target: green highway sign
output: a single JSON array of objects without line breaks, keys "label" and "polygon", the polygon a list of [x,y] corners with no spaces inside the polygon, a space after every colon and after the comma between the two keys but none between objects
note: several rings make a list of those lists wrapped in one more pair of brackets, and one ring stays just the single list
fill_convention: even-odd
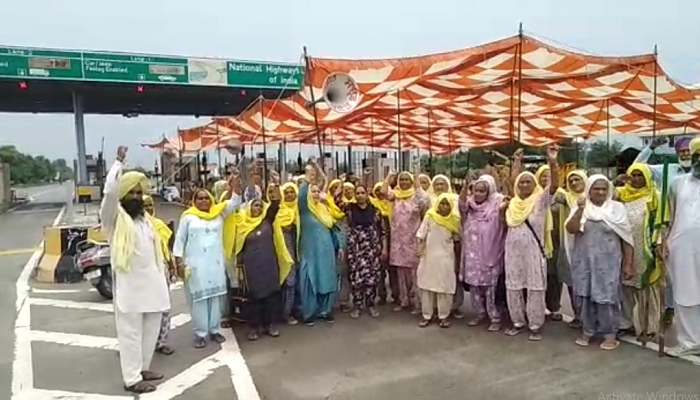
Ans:
[{"label": "green highway sign", "polygon": [[102,52],[63,51],[59,50],[6,47],[0,47],[0,78],[37,79],[110,82],[123,83],[180,84],[203,86],[221,86],[255,88],[299,90],[303,83],[304,66],[293,64],[226,60],[217,59],[174,57]]}]

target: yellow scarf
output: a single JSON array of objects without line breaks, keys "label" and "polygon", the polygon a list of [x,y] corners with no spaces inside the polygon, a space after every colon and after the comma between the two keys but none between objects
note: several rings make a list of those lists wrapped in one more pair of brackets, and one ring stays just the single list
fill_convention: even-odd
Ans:
[{"label": "yellow scarf", "polygon": [[[539,186],[536,175],[526,171],[519,174],[515,180],[514,189],[515,196],[510,202],[506,214],[506,222],[509,227],[515,227],[523,224],[533,212],[535,204],[543,193],[543,188]],[[550,209],[545,214],[544,251],[547,258],[551,257],[553,252],[553,246],[551,233],[553,229],[553,218]],[[532,194],[523,200],[519,194],[518,183],[525,176],[529,176],[534,182],[536,186]]]},{"label": "yellow scarf", "polygon": [[[244,211],[235,214],[235,238],[234,255],[238,256],[244,247],[245,241],[249,234],[259,227],[263,221],[270,205],[262,201],[263,207],[261,214],[254,218],[251,213],[251,208],[254,201],[250,201],[246,206]],[[272,225],[273,233],[273,240],[279,271],[280,284],[282,284],[286,279],[294,262],[286,246],[281,221],[280,223],[279,214]]]},{"label": "yellow scarf", "polygon": [[392,208],[390,202],[384,199],[380,199],[377,194],[381,189],[383,185],[383,182],[379,182],[374,185],[372,190],[372,194],[369,198],[372,205],[379,210],[382,215],[383,216],[387,217],[391,216],[392,212]]},{"label": "yellow scarf", "polygon": [[334,195],[334,188],[338,185],[342,184],[342,181],[338,179],[333,179],[330,183],[326,192],[326,196],[328,205],[327,208],[332,218],[336,221],[343,219],[345,216],[344,212],[336,205]]},{"label": "yellow scarf", "polygon": [[[146,216],[153,226],[159,238],[161,243],[163,255],[165,260],[170,260],[171,256],[169,248],[169,241],[173,234],[172,230],[169,228],[165,222],[155,216],[155,210],[153,214],[146,213]],[[151,196],[145,194],[143,197],[144,204],[153,204],[153,200]]]},{"label": "yellow scarf", "polygon": [[[185,210],[182,215],[192,215],[204,220],[210,221],[219,217],[226,208],[227,203],[223,201],[219,203],[215,203],[213,196],[210,192],[204,189],[197,189],[193,195],[192,202],[192,206]],[[235,213],[223,219],[223,241],[222,245],[224,250],[225,257],[228,258],[232,255],[234,245],[236,225],[235,220]],[[202,192],[206,193],[210,200],[211,204],[209,211],[202,211],[195,207],[194,203],[199,192]]]},{"label": "yellow scarf", "polygon": [[[439,225],[445,228],[452,233],[459,233],[460,225],[459,217],[453,212],[454,206],[453,202],[445,192],[444,194],[439,195],[434,205],[426,212],[426,216],[430,218]],[[446,216],[439,214],[438,210],[439,204],[446,199],[450,206],[450,213]]]},{"label": "yellow scarf", "polygon": [[[393,189],[393,193],[395,197],[400,200],[408,199],[414,196],[415,192],[415,183],[414,178],[411,173],[405,171],[398,174],[397,179],[397,185],[395,189]],[[411,184],[409,188],[405,190],[400,188],[399,182],[401,177],[405,175],[410,178]]]},{"label": "yellow scarf", "polygon": [[647,184],[641,188],[633,188],[628,181],[624,186],[617,189],[621,202],[626,203],[634,201],[643,198],[648,198],[655,190],[653,182],[651,178],[651,172],[647,164],[640,163],[634,163],[627,169],[627,175],[630,176],[635,171],[642,173]]},{"label": "yellow scarf", "polygon": [[[300,235],[300,230],[301,226],[300,221],[300,216],[298,208],[298,186],[293,182],[288,182],[284,184],[280,188],[282,199],[278,213],[277,219],[282,228],[286,228],[294,224],[296,228],[296,239],[297,253],[298,255],[298,250]],[[288,188],[292,188],[296,195],[295,200],[288,202],[284,200],[284,191]]]},{"label": "yellow scarf", "polygon": [[660,277],[662,272],[661,263],[664,260],[658,260],[653,253],[653,246],[658,242],[659,227],[665,222],[670,220],[670,214],[669,207],[665,207],[666,215],[662,215],[659,209],[660,201],[660,194],[656,189],[649,166],[642,163],[633,163],[626,172],[629,177],[635,171],[641,172],[645,179],[646,185],[642,188],[634,188],[628,182],[624,186],[617,189],[621,202],[626,203],[646,198],[646,204],[643,230],[644,228],[644,252],[646,263],[646,268],[642,276],[642,285],[647,286],[655,283]]},{"label": "yellow scarf", "polygon": [[[584,186],[588,178],[586,172],[582,170],[575,170],[568,173],[565,180],[566,189],[559,188],[557,191],[558,194],[562,194],[564,196],[568,210],[574,209],[574,207],[578,207],[577,202],[579,198],[585,197],[584,191],[577,193],[569,186],[569,178],[574,175],[578,176],[583,180]],[[565,227],[569,212],[560,211],[558,214],[559,216],[559,227],[560,237],[566,234]]]},{"label": "yellow scarf", "polygon": [[[119,204],[118,208],[114,231],[110,240],[110,249],[112,265],[115,271],[129,272],[131,267],[130,263],[135,247],[134,237],[136,230],[134,221]],[[119,200],[123,199],[134,188],[139,187],[143,193],[148,193],[148,178],[142,173],[134,171],[124,173],[120,178],[119,183]],[[163,254],[159,236],[156,234],[154,237],[154,245],[156,256],[156,264],[159,268],[163,268]]]},{"label": "yellow scarf", "polygon": [[[305,200],[310,211],[319,222],[327,228],[330,229],[334,224],[336,219],[332,216],[329,207],[322,203],[314,201],[311,195],[310,185],[306,182],[307,188],[306,198]],[[332,195],[330,198],[332,199]]]},{"label": "yellow scarf", "polygon": [[566,190],[563,190],[565,197],[567,205],[570,209],[577,207],[577,201],[582,197],[586,197],[584,192],[577,193],[570,187],[569,183],[569,179],[573,174],[579,177],[584,181],[584,185],[588,178],[586,172],[582,170],[575,170],[568,173],[566,177]]},{"label": "yellow scarf", "polygon": [[346,183],[343,183],[343,190],[342,199],[343,203],[347,204],[348,203],[356,203],[356,200],[353,194],[353,197],[349,198],[345,196],[345,189],[353,189],[354,191],[355,187],[353,183],[348,182],[344,182]]}]

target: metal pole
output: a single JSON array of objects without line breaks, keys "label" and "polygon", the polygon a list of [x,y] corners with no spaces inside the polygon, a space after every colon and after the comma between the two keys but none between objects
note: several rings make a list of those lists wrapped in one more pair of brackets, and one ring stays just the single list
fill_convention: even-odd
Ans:
[{"label": "metal pole", "polygon": [[400,89],[397,89],[396,96],[397,94],[397,128],[398,150],[398,157],[399,155],[398,164],[398,169],[401,171],[404,171],[403,158],[401,140],[401,126],[400,109],[401,111],[400,104]]},{"label": "metal pole", "polygon": [[[314,87],[312,83],[311,75],[309,65],[309,59],[306,46],[303,46],[303,54],[305,62],[305,77],[306,85],[309,89],[310,95],[311,105],[313,109],[314,124],[317,135],[318,147],[320,160],[324,160],[324,152],[322,138],[322,133],[319,128],[317,112],[316,105],[316,101],[314,91]],[[325,169],[325,161],[319,166],[323,169]]]},{"label": "metal pole", "polygon": [[606,174],[609,178],[610,158],[610,124],[609,103],[609,99],[606,99],[606,155],[606,170],[607,172]]},{"label": "metal pole", "polygon": [[658,73],[657,69],[658,63],[658,52],[657,45],[654,45],[654,65],[653,69],[654,73],[653,90],[653,110],[652,133],[652,137],[655,138],[657,129],[657,79]]},{"label": "metal pole", "polygon": [[433,173],[433,159],[432,142],[432,138],[431,119],[432,111],[429,107],[428,112],[428,139],[429,151],[428,168],[428,172],[432,177]]},{"label": "metal pole", "polygon": [[283,137],[282,143],[280,146],[279,156],[280,158],[280,173],[282,182],[285,182],[287,180],[286,153],[286,138]]},{"label": "metal pole", "polygon": [[222,162],[221,149],[220,136],[218,120],[217,122],[215,118],[216,127],[217,143],[217,149],[218,169],[220,177],[222,177],[223,176],[222,171]]},{"label": "metal pole", "polygon": [[265,187],[260,189],[263,190],[263,193],[266,193],[268,173],[267,158],[267,152],[266,133],[265,124],[264,103],[265,99],[261,97],[260,104],[261,116],[262,126],[261,130],[263,145],[263,186]]},{"label": "metal pole", "polygon": [[87,160],[84,122],[83,98],[81,94],[74,91],[72,95],[73,99],[74,120],[76,140],[77,150],[77,163],[78,167],[77,176],[78,185],[88,185],[88,179],[86,159]]},{"label": "metal pole", "polygon": [[518,60],[518,109],[517,116],[518,120],[517,123],[518,143],[522,142],[521,141],[521,115],[522,83],[522,60],[523,38],[523,30],[522,23],[520,23],[519,30]]}]

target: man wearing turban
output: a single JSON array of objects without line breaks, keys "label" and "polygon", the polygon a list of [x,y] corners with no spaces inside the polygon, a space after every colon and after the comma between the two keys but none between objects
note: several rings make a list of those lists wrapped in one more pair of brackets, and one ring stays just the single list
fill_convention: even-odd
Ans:
[{"label": "man wearing turban", "polygon": [[170,309],[170,301],[167,283],[164,277],[164,258],[160,239],[154,226],[144,211],[143,195],[147,194],[149,183],[146,175],[134,171],[122,173],[127,148],[121,145],[117,152],[116,160],[107,175],[100,215],[103,230],[109,239],[111,254],[111,261],[114,277],[114,304],[115,322],[123,381],[127,391],[138,393],[152,392],[156,389],[149,381],[161,380],[164,376],[149,370],[160,329],[162,313]]},{"label": "man wearing turban", "polygon": [[672,214],[670,231],[667,241],[668,267],[674,289],[675,310],[677,325],[677,338],[678,346],[667,351],[671,355],[680,356],[700,354],[700,253],[697,249],[700,232],[700,138],[695,138],[689,144],[689,152],[691,156],[691,166],[690,173],[677,177],[670,186],[669,199]]},{"label": "man wearing turban", "polygon": [[[687,137],[676,139],[675,146],[675,151],[678,158],[678,163],[673,163],[668,165],[668,184],[670,185],[677,176],[690,172],[691,168],[691,154],[689,148],[691,139]],[[667,142],[667,137],[656,137],[647,147],[642,150],[634,161],[634,163],[641,163],[646,164],[656,148],[661,145]],[[674,314],[673,303],[674,305],[673,292],[673,286],[670,284],[666,286],[665,303],[667,306],[666,311],[665,324],[670,325]],[[662,188],[663,172],[663,164],[649,166],[652,174],[652,178],[657,188]]]}]

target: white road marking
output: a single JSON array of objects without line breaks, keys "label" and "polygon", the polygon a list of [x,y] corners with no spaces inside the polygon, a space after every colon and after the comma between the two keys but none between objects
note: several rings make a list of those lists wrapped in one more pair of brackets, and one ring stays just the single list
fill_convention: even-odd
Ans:
[{"label": "white road marking", "polygon": [[[39,249],[33,254],[23,268],[16,282],[16,316],[14,333],[15,339],[11,392],[13,400],[23,392],[33,389],[34,380],[33,373],[31,341],[30,334],[31,326],[30,304],[28,303],[30,287],[29,282],[32,273],[38,264],[44,250]],[[55,226],[60,222],[65,212],[65,206],[59,212],[52,225]],[[39,248],[43,248],[43,241],[39,244]]]},{"label": "white road marking", "polygon": [[[196,385],[201,382],[209,376],[218,368],[224,365],[221,360],[223,350],[218,352],[198,362],[172,378],[165,381],[157,386],[157,391],[150,393],[141,395],[138,400],[170,400],[182,394],[186,390]],[[237,398],[240,400],[248,400],[237,392]]]},{"label": "white road marking", "polygon": [[81,302],[68,300],[41,298],[30,298],[30,304],[37,306],[47,306],[63,308],[87,310],[105,312],[114,312],[113,304],[107,303]]},{"label": "white road marking", "polygon": [[[645,348],[642,343],[638,341],[634,338],[629,336],[623,336],[619,337],[620,341],[630,344],[635,345],[641,348]],[[700,356],[690,355],[686,356],[675,357],[689,362],[695,365],[700,366]],[[657,343],[652,342],[648,342],[646,348],[655,352],[658,353],[659,347]],[[573,317],[562,313],[563,321],[567,323],[572,322]],[[670,358],[672,356],[666,355]]]},{"label": "white road marking", "polygon": [[116,338],[78,334],[58,332],[52,332],[33,330],[31,332],[31,340],[34,341],[65,345],[77,347],[94,348],[109,350],[118,351],[118,342]]},{"label": "white road marking", "polygon": [[191,315],[187,313],[183,313],[173,316],[171,319],[171,329],[175,329],[184,325],[190,322],[191,320]]},{"label": "white road marking", "polygon": [[32,389],[24,393],[16,400],[134,400],[134,397],[130,396],[104,395],[93,393],[89,393],[71,392],[55,390],[36,389]]},{"label": "white road marking", "polygon": [[223,343],[221,352],[223,357],[223,362],[227,365],[230,370],[232,383],[236,392],[236,395],[239,400],[261,400],[249,369],[242,354],[239,346],[235,337],[230,330],[223,330],[222,334],[226,337],[227,341]]}]

